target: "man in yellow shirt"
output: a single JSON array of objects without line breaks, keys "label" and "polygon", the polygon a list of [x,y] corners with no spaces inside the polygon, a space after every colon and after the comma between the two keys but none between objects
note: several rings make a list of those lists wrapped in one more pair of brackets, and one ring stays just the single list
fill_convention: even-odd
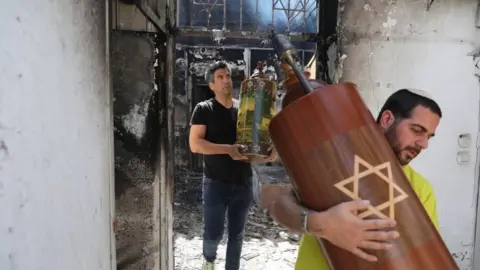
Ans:
[{"label": "man in yellow shirt", "polygon": [[[392,246],[387,242],[398,237],[398,232],[392,230],[388,231],[370,231],[377,229],[392,229],[395,225],[395,221],[387,219],[363,220],[357,217],[354,212],[367,209],[369,202],[361,201],[346,202],[333,207],[322,213],[307,209],[300,205],[292,191],[278,196],[268,207],[271,215],[277,222],[294,232],[310,232],[303,235],[300,243],[295,270],[330,270],[326,260],[323,255],[316,237],[320,237],[339,247],[351,252],[357,256],[369,261],[374,261],[378,259],[365,251],[369,249],[374,250],[388,249]],[[433,137],[442,115],[440,107],[426,91],[412,89],[401,89],[390,96],[382,108],[377,119],[378,124],[390,145],[417,195],[438,230],[439,225],[437,216],[435,195],[432,186],[422,176],[412,169],[409,164],[422,150],[427,148],[429,139]]]}]

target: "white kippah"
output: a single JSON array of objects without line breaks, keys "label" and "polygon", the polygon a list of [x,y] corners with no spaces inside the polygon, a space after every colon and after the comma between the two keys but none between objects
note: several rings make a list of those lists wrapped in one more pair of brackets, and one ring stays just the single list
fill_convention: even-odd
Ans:
[{"label": "white kippah", "polygon": [[435,101],[435,100],[431,94],[425,90],[409,88],[405,89],[410,92],[424,97],[433,100],[431,101]]}]

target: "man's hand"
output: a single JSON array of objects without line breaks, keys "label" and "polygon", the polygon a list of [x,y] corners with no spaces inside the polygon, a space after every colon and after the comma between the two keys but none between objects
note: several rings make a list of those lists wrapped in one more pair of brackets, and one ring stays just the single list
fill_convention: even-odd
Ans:
[{"label": "man's hand", "polygon": [[270,153],[268,157],[265,158],[265,162],[272,162],[276,161],[278,157],[278,153],[273,145],[271,145],[269,149]]},{"label": "man's hand", "polygon": [[242,145],[234,144],[236,145],[231,145],[231,147],[229,149],[229,153],[228,153],[233,160],[248,160],[248,158],[242,154],[241,154],[240,150],[244,148],[244,146]]},{"label": "man's hand", "polygon": [[357,256],[368,261],[377,261],[376,257],[363,251],[362,249],[381,250],[390,248],[391,244],[386,241],[397,239],[400,235],[395,231],[374,231],[381,229],[391,229],[396,226],[395,220],[385,219],[364,220],[355,215],[358,211],[367,209],[369,203],[365,201],[352,201],[340,204],[331,208],[325,212],[313,212],[308,215],[308,228],[311,233],[317,236],[324,238],[333,244],[341,248],[351,252]]}]

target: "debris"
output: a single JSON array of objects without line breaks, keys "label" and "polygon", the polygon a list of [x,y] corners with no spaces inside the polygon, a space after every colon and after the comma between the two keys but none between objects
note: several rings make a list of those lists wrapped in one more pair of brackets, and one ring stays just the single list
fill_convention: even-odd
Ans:
[{"label": "debris", "polygon": [[[272,269],[281,270],[293,269],[296,260],[299,237],[277,224],[266,211],[253,205],[250,210],[247,222],[241,262],[241,269],[256,270]],[[201,193],[202,181],[198,180],[183,181],[179,179],[175,180],[174,214],[174,244],[175,270],[188,270],[201,269],[203,261],[202,252],[203,218],[202,214]],[[261,180],[271,183],[288,181],[283,168],[279,166],[262,166],[259,170]],[[217,252],[217,268],[222,269],[224,265],[228,235],[226,228]]]}]

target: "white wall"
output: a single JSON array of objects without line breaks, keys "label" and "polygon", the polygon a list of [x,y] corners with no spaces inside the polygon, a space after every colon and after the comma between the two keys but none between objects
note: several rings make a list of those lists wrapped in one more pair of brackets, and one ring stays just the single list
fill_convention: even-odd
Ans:
[{"label": "white wall", "polygon": [[[444,116],[437,131],[437,135],[431,142],[428,150],[413,162],[413,166],[433,184],[437,196],[441,233],[451,252],[462,269],[470,269],[473,258],[473,252],[477,188],[475,175],[476,167],[476,146],[479,116],[479,79],[474,76],[475,70],[472,56],[466,56],[480,45],[474,22],[475,12],[477,7],[476,0],[457,1],[453,0],[434,1],[430,11],[426,11],[426,1],[401,0],[395,1],[371,0],[368,5],[363,1],[347,1],[343,15],[341,24],[345,29],[343,52],[348,56],[344,63],[344,72],[342,80],[356,82],[375,117],[387,97],[395,90],[408,87],[422,88],[432,92],[442,108]],[[465,150],[470,153],[471,161],[467,164],[461,165],[457,164],[458,136],[464,133],[472,134],[472,145]]]},{"label": "white wall", "polygon": [[81,1],[67,0],[19,0],[3,2],[0,9],[0,241],[0,270],[95,270],[112,269],[111,254],[111,205],[112,149],[111,144],[112,128],[106,62],[105,8],[104,1],[88,0]]}]

